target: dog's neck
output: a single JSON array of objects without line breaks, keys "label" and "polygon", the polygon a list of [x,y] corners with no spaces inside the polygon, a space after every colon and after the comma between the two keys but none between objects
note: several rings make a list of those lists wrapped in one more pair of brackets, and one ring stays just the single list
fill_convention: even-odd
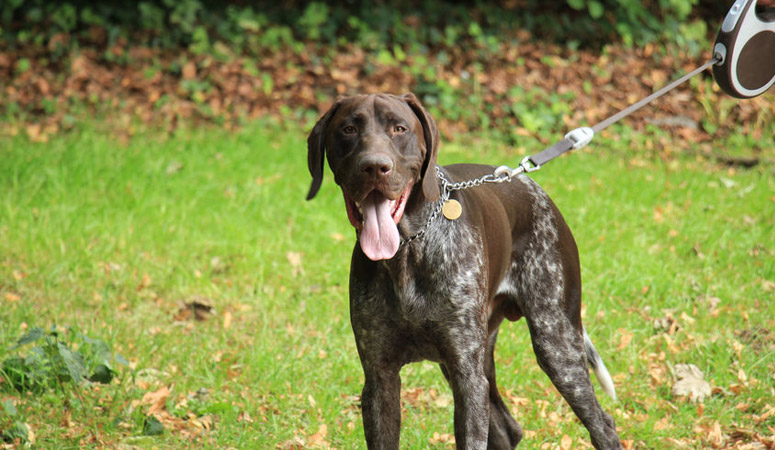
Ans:
[{"label": "dog's neck", "polygon": [[421,180],[415,183],[408,199],[403,218],[398,225],[402,241],[405,241],[420,232],[426,229],[434,226],[434,222],[440,218],[437,216],[429,223],[430,218],[445,194],[443,185],[440,179],[436,178],[439,187],[440,195],[439,199],[430,201],[424,197]]}]

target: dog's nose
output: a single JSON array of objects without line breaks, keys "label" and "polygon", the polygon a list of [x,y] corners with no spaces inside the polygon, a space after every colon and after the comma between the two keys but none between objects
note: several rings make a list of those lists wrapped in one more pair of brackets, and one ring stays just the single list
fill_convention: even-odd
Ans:
[{"label": "dog's nose", "polygon": [[363,157],[360,162],[360,166],[361,172],[366,174],[367,176],[379,178],[388,176],[393,169],[393,160],[384,154],[370,154]]}]

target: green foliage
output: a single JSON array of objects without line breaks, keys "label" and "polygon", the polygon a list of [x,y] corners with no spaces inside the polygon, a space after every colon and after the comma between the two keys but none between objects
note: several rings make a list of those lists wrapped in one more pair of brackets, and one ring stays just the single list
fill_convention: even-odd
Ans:
[{"label": "green foliage", "polygon": [[160,435],[164,433],[164,426],[156,417],[152,416],[147,416],[144,421],[142,430],[142,434],[146,436],[155,436]]},{"label": "green foliage", "polygon": [[326,30],[324,26],[329,20],[329,15],[330,11],[328,6],[324,3],[318,2],[310,2],[307,6],[303,13],[299,19],[298,23],[301,33],[307,38],[313,40],[318,40],[323,36],[325,31],[328,38],[332,37],[330,34],[330,28]]},{"label": "green foliage", "polygon": [[[646,2],[634,0],[567,0],[567,4],[573,9],[582,13],[582,17],[573,23],[585,33],[595,33],[616,36],[628,45],[641,44],[666,35],[672,40],[681,35],[679,28],[690,16],[694,7],[699,4],[699,0],[662,0]],[[584,36],[588,39],[595,39],[591,36]]]},{"label": "green foliage", "polygon": [[588,10],[589,16],[593,19],[598,19],[602,17],[605,11],[603,5],[600,1],[594,0],[567,0],[568,5],[577,10]]},{"label": "green foliage", "polygon": [[562,119],[571,112],[570,103],[575,96],[571,91],[561,95],[556,92],[547,93],[537,88],[527,89],[518,86],[511,89],[509,93],[509,99],[511,103],[510,109],[513,115],[518,119],[519,125],[535,136],[546,136],[560,133],[565,127]]},{"label": "green foliage", "polygon": [[0,432],[0,441],[12,443],[18,440],[23,443],[28,442],[29,430],[25,423],[18,422],[13,421],[8,428]]},{"label": "green foliage", "polygon": [[189,35],[193,33],[199,21],[199,15],[203,13],[201,3],[197,0],[163,0],[163,3],[166,8],[169,15],[169,23],[184,33]]},{"label": "green foliage", "polygon": [[5,358],[0,366],[0,375],[9,383],[6,385],[23,392],[28,391],[39,392],[46,389],[59,388],[69,385],[77,387],[86,381],[106,384],[111,382],[116,373],[112,363],[127,364],[126,360],[118,354],[114,356],[106,343],[97,339],[93,339],[70,328],[62,332],[53,327],[50,331],[45,331],[41,328],[33,328],[18,339],[14,345],[9,348],[11,353],[34,344],[39,344],[29,348],[27,353],[23,355],[14,354]]},{"label": "green foliage", "polygon": [[[230,1],[215,3],[196,0],[123,1],[97,4],[83,0],[59,2],[13,0],[4,2],[0,9],[0,31],[7,45],[46,45],[55,36],[63,33],[71,36],[68,46],[97,45],[109,48],[123,38],[138,44],[170,48],[193,45],[200,51],[206,51],[205,43],[222,42],[238,53],[259,54],[263,48],[289,47],[299,49],[301,42],[332,44],[354,43],[366,49],[391,48],[396,45],[426,50],[442,44],[447,46],[470,45],[488,48],[516,29],[526,29],[538,37],[596,45],[612,40],[621,40],[628,44],[641,43],[667,35],[672,40],[681,35],[680,25],[702,14],[718,15],[717,11],[697,10],[699,0],[657,0],[646,2],[631,0],[567,0],[567,8],[557,8],[554,4],[532,0],[517,7],[480,2],[429,2],[414,4],[398,1],[376,3],[363,1],[306,1],[289,4],[263,2],[247,5],[242,2]],[[104,30],[105,41],[95,37],[94,28]]]},{"label": "green foliage", "polygon": [[27,425],[20,421],[17,406],[12,400],[4,400],[2,403],[2,411],[0,411],[0,442],[11,443],[17,441],[21,443],[28,443],[29,431]]},{"label": "green foliage", "polygon": [[139,19],[142,29],[163,32],[165,21],[165,11],[151,2],[139,2],[138,7]]}]

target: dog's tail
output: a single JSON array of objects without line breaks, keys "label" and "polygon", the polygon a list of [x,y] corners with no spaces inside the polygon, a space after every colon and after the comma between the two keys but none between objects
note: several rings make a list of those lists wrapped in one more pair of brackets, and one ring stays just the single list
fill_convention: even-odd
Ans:
[{"label": "dog's tail", "polygon": [[600,384],[604,392],[608,395],[616,402],[617,399],[613,381],[607,369],[585,329],[584,330],[584,344],[589,366],[593,369]]}]

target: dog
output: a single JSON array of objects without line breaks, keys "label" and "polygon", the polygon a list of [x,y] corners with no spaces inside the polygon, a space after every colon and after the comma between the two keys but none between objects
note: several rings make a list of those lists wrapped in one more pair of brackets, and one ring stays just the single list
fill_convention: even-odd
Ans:
[{"label": "dog", "polygon": [[[493,354],[501,321],[526,318],[537,361],[589,432],[592,444],[599,449],[621,449],[613,419],[598,404],[587,367],[593,368],[604,390],[615,399],[614,383],[581,323],[581,283],[578,250],[570,230],[554,203],[532,179],[521,174],[504,183],[486,183],[467,189],[448,191],[451,183],[477,179],[493,172],[494,167],[474,164],[436,165],[440,136],[434,120],[414,95],[371,94],[339,98],[315,125],[308,138],[308,164],[312,179],[307,201],[315,197],[322,183],[326,158],[343,195],[348,218],[356,232],[357,241],[352,254],[349,288],[351,322],[365,379],[361,400],[366,443],[370,449],[399,449],[401,366],[426,359],[438,363],[453,392],[455,441],[460,449],[514,449],[523,437],[522,429],[510,414],[497,389]],[[457,211],[445,211],[446,205],[457,202]]]}]

